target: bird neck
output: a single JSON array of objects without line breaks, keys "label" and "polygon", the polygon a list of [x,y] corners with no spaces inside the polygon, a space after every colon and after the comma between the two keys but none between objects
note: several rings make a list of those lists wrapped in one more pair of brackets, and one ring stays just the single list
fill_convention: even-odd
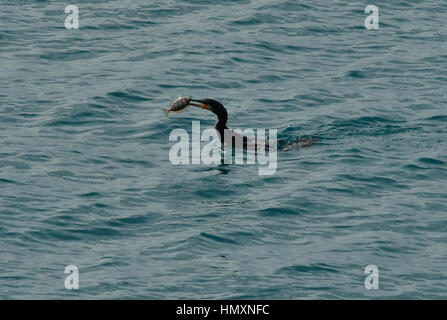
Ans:
[{"label": "bird neck", "polygon": [[226,109],[221,105],[217,106],[219,107],[214,107],[213,111],[216,115],[218,119],[217,120],[215,127],[216,131],[219,133],[221,142],[223,143],[224,139],[224,133],[225,129],[228,129],[226,125],[228,117],[228,115]]},{"label": "bird neck", "polygon": [[221,128],[225,128],[223,129],[227,128],[226,126],[227,120],[225,119],[218,119],[215,125],[215,126],[216,129]]},{"label": "bird neck", "polygon": [[225,129],[229,129],[228,128],[226,125],[226,120],[225,122],[218,120],[216,123],[215,128],[218,133],[222,144],[224,143],[224,135]]}]

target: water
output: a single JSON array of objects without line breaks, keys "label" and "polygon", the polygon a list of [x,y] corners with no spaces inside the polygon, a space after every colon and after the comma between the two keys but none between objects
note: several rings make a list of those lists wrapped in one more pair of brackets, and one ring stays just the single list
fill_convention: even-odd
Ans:
[{"label": "water", "polygon": [[[58,1],[2,1],[0,9],[0,298],[7,299],[165,299],[190,298],[231,299],[447,298],[446,169],[447,155],[447,54],[446,2],[440,1],[389,1],[379,3],[380,30],[365,30],[364,1],[200,1],[76,1],[80,12],[80,30],[65,30],[65,3]],[[309,148],[278,152],[278,169],[274,176],[259,176],[257,165],[207,165],[173,166],[169,160],[169,134],[175,127],[191,131],[191,121],[200,120],[203,129],[214,126],[214,114],[195,108],[166,119],[162,110],[178,95],[218,99],[228,108],[230,128],[278,128],[279,138],[290,142],[305,136],[319,137],[319,144]],[[371,263],[379,268],[380,290],[366,290],[364,268]],[[66,265],[78,266],[80,290],[67,290],[64,286]]]}]

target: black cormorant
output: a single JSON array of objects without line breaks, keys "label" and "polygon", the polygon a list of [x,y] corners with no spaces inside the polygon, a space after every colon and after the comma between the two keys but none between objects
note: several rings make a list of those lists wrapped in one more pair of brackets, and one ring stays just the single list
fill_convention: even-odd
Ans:
[{"label": "black cormorant", "polygon": [[[228,114],[226,108],[219,102],[215,100],[211,99],[205,99],[199,100],[191,99],[190,105],[192,105],[206,109],[216,114],[218,119],[216,123],[215,128],[219,136],[222,145],[226,144],[230,144],[234,147],[236,147],[240,144],[242,144],[242,148],[245,149],[257,150],[258,149],[258,145],[255,138],[251,138],[246,136],[243,136],[229,129],[226,125],[228,118]],[[264,144],[260,144],[259,146],[268,151],[269,149],[269,144],[267,139]]]}]

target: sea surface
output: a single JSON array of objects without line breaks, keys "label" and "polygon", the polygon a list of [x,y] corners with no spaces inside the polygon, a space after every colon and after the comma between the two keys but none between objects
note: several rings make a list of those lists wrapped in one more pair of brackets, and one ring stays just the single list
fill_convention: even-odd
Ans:
[{"label": "sea surface", "polygon": [[[447,292],[447,1],[413,0],[371,2],[357,1],[228,0],[214,1],[75,0],[70,3],[79,7],[79,30],[69,30],[64,27],[66,1],[1,1],[0,8],[0,299],[446,299]],[[200,121],[201,130],[215,126],[214,114],[191,106],[186,112],[165,117],[162,111],[178,95],[215,99],[227,106],[230,128],[278,129],[278,138],[291,143],[306,136],[320,139],[313,147],[277,151],[277,172],[272,175],[258,175],[259,164],[173,165],[168,154],[174,143],[168,137],[174,128],[191,132],[192,121]],[[376,4],[379,9],[379,30],[367,30],[364,25],[366,4]],[[66,290],[64,269],[71,264],[79,270],[79,290]],[[365,289],[365,268],[374,264],[379,270],[379,289]]]}]

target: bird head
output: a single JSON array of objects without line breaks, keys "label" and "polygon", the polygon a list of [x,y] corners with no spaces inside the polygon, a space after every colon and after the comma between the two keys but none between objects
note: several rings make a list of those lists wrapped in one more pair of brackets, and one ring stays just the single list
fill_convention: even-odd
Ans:
[{"label": "bird head", "polygon": [[228,115],[226,110],[224,106],[222,104],[215,100],[211,99],[203,99],[199,100],[191,99],[190,105],[193,105],[210,111],[217,115],[220,122],[224,124],[227,122]]}]

